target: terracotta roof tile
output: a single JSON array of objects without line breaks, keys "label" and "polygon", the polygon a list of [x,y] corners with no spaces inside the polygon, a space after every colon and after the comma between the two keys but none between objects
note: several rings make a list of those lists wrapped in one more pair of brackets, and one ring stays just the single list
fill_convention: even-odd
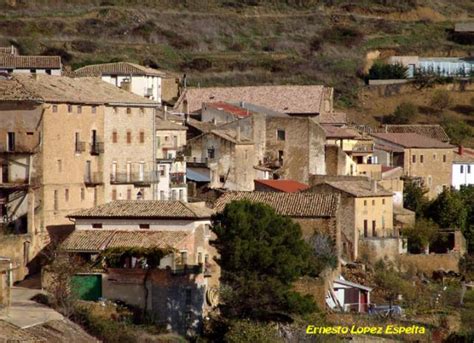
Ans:
[{"label": "terracotta roof tile", "polygon": [[175,108],[181,105],[182,101],[186,98],[189,112],[195,112],[201,109],[203,103],[212,102],[234,102],[238,103],[242,101],[265,107],[275,111],[286,113],[297,113],[304,114],[319,113],[323,112],[323,101],[326,87],[321,85],[305,86],[277,85],[272,86],[257,86],[233,87],[188,88],[176,103]]},{"label": "terracotta roof tile", "polygon": [[474,150],[463,147],[463,151],[462,155],[459,154],[459,150],[457,148],[454,152],[453,157],[453,163],[474,163]]},{"label": "terracotta roof tile", "polygon": [[268,187],[273,189],[276,191],[291,193],[297,192],[309,188],[309,185],[292,180],[260,180],[256,179],[258,180],[254,180],[255,184],[261,184]]},{"label": "terracotta roof tile", "polygon": [[76,230],[71,233],[62,244],[61,248],[66,251],[87,252],[97,252],[102,251],[108,248],[125,247],[133,247],[146,248],[155,247],[163,249],[178,249],[182,241],[191,234],[189,232],[179,231],[135,230],[115,230],[90,229],[86,230]]},{"label": "terracotta roof tile", "polygon": [[201,203],[188,203],[180,201],[167,201],[145,200],[118,200],[101,205],[88,209],[82,210],[68,216],[72,218],[148,218],[193,218],[197,219],[202,218],[210,218],[213,212],[212,210],[206,207]]},{"label": "terracotta roof tile", "polygon": [[414,133],[434,139],[445,142],[449,142],[450,139],[441,125],[412,124],[408,125],[385,125],[381,128],[379,128],[379,132],[392,133]]},{"label": "terracotta roof tile", "polygon": [[446,149],[448,148],[452,148],[452,145],[444,142],[414,133],[374,133],[371,135],[377,139],[397,145],[406,148],[442,148]]},{"label": "terracotta roof tile", "polygon": [[0,54],[0,68],[23,69],[61,69],[61,58],[58,56],[21,56],[9,54]]},{"label": "terracotta roof tile", "polygon": [[240,118],[248,117],[252,112],[244,108],[237,106],[221,101],[217,102],[206,103],[207,107],[208,107],[222,111],[224,111],[233,115]]},{"label": "terracotta roof tile", "polygon": [[95,77],[105,75],[145,75],[165,77],[166,73],[155,69],[128,62],[119,62],[113,63],[98,64],[85,66],[74,71],[75,75],[79,77]]},{"label": "terracotta roof tile", "polygon": [[214,209],[219,212],[223,210],[226,204],[238,200],[248,200],[254,202],[258,202],[266,204],[274,208],[277,213],[281,215],[293,217],[335,217],[339,204],[339,197],[334,194],[296,193],[270,192],[227,192],[217,199],[214,205]]},{"label": "terracotta roof tile", "polygon": [[323,128],[326,134],[326,138],[346,138],[348,139],[357,137],[359,135],[357,131],[353,129],[337,127],[338,126],[326,125],[322,125]]}]

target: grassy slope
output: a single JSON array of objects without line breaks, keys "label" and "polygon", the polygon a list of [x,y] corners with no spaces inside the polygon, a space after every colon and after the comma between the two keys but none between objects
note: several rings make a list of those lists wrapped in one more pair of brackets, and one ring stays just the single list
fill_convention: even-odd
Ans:
[{"label": "grassy slope", "polygon": [[[409,6],[410,1],[386,0],[361,0],[356,2],[340,0],[247,0],[246,3],[259,3],[258,7],[241,5],[243,1],[231,0],[129,0],[62,1],[58,0],[38,0],[33,2],[22,0],[0,2],[0,43],[16,42],[26,54],[42,53],[49,48],[59,48],[70,54],[69,64],[74,67],[90,63],[125,60],[148,64],[176,71],[188,73],[191,85],[236,85],[281,83],[326,84],[335,87],[338,105],[349,107],[358,118],[369,123],[380,113],[374,113],[360,104],[357,95],[363,84],[357,76],[357,71],[363,69],[366,52],[376,49],[406,54],[445,55],[466,55],[472,47],[458,45],[448,40],[447,29],[452,28],[453,22],[467,17],[469,13],[474,13],[474,2],[461,0],[416,0],[418,7]],[[372,99],[378,107],[385,108],[382,104],[387,99]],[[338,28],[350,28],[349,32],[338,31]]]}]

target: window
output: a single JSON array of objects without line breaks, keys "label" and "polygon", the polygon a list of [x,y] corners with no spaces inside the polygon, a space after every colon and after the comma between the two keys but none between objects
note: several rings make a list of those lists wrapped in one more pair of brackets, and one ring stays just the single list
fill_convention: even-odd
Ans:
[{"label": "window", "polygon": [[144,143],[145,139],[145,135],[144,131],[140,131],[139,136],[139,141],[140,143]]},{"label": "window", "polygon": [[91,228],[100,229],[103,227],[102,223],[93,223],[92,226],[93,227]]},{"label": "window", "polygon": [[132,191],[131,189],[127,189],[127,200],[131,200],[132,198]]},{"label": "window", "polygon": [[30,69],[30,73],[35,74],[36,74],[36,69]]},{"label": "window", "polygon": [[460,173],[463,174],[464,172],[464,167],[462,164],[460,167]]},{"label": "window", "polygon": [[375,206],[375,200],[372,200],[372,206]]},{"label": "window", "polygon": [[149,229],[150,227],[150,225],[148,224],[139,224],[139,228],[142,229]]},{"label": "window", "polygon": [[68,202],[69,200],[69,189],[66,188],[65,191],[65,201]]},{"label": "window", "polygon": [[179,192],[179,200],[182,201],[184,200],[184,193],[182,189],[180,189]]},{"label": "window", "polygon": [[467,167],[467,173],[470,174],[471,172],[471,167],[469,164]]},{"label": "window", "polygon": [[114,113],[117,114],[118,114],[118,107],[114,106],[113,109]]},{"label": "window", "polygon": [[51,73],[51,69],[47,69],[45,70],[46,74],[51,75],[52,71]]},{"label": "window", "polygon": [[373,237],[377,237],[376,230],[376,222],[374,219],[372,222],[372,235]]},{"label": "window", "polygon": [[164,191],[160,191],[160,200],[166,200],[165,197],[165,192]]},{"label": "window", "polygon": [[285,141],[286,136],[285,131],[286,130],[282,130],[280,129],[278,130],[277,131],[277,139],[280,141]]},{"label": "window", "polygon": [[368,237],[368,221],[366,220],[364,220],[364,237]]},{"label": "window", "polygon": [[424,155],[420,155],[420,163],[423,163],[424,161]]},{"label": "window", "polygon": [[210,148],[209,150],[208,148],[208,158],[210,159],[214,159],[215,157],[215,150],[214,148]]},{"label": "window", "polygon": [[11,152],[14,151],[15,151],[15,132],[8,132],[7,137],[7,150]]},{"label": "window", "polygon": [[116,130],[115,129],[112,133],[112,143],[117,143],[118,139],[118,134]]},{"label": "window", "polygon": [[85,189],[83,188],[81,188],[81,194],[80,192],[81,196],[81,201],[84,201],[85,199]]},{"label": "window", "polygon": [[160,166],[159,168],[160,176],[165,176],[165,166]]},{"label": "window", "polygon": [[385,199],[382,199],[382,205],[385,205]]},{"label": "window", "polygon": [[54,210],[57,211],[58,209],[58,190],[54,190]]},{"label": "window", "polygon": [[177,197],[176,190],[172,190],[172,201],[176,201],[177,199]]},{"label": "window", "polygon": [[73,106],[69,104],[68,107],[68,113],[72,113],[73,109]]},{"label": "window", "polygon": [[126,136],[126,138],[127,144],[131,144],[132,138],[131,132],[129,131],[127,131]]},{"label": "window", "polygon": [[416,163],[416,155],[412,155],[412,163]]},{"label": "window", "polygon": [[92,114],[96,114],[97,110],[97,106],[93,105],[95,106],[92,106],[91,110]]},{"label": "window", "polygon": [[198,264],[202,264],[203,262],[203,256],[201,252],[198,253],[197,262]]},{"label": "window", "polygon": [[117,200],[117,192],[114,188],[114,190],[112,190],[112,200]]},{"label": "window", "polygon": [[62,172],[62,161],[63,160],[59,159],[57,161],[57,166],[58,172]]},{"label": "window", "polygon": [[131,114],[132,112],[131,108],[127,107],[126,112],[127,114]]},{"label": "window", "polygon": [[57,113],[58,111],[58,106],[57,105],[53,105],[52,107],[52,111],[53,113]]},{"label": "window", "polygon": [[224,175],[220,175],[219,177],[219,181],[220,183],[224,183],[225,181],[225,176]]},{"label": "window", "polygon": [[80,114],[82,113],[82,107],[83,106],[79,105],[77,107],[77,113]]},{"label": "window", "polygon": [[140,188],[140,196],[141,198],[137,200],[144,200],[145,198],[145,190],[144,188]]},{"label": "window", "polygon": [[248,158],[248,152],[246,149],[244,152],[244,159],[247,160]]},{"label": "window", "polygon": [[187,253],[186,251],[182,251],[181,254],[181,264],[186,265],[188,261],[187,260]]},{"label": "window", "polygon": [[279,150],[278,153],[278,159],[280,162],[281,163],[283,162],[284,156],[284,152],[281,150]]},{"label": "window", "polygon": [[75,153],[80,153],[82,149],[81,150],[80,138],[80,134],[81,133],[77,132],[75,134],[74,140],[75,138]]},{"label": "window", "polygon": [[435,152],[433,155],[433,160],[436,160],[437,156],[437,155]]},{"label": "window", "polygon": [[443,162],[445,163],[447,159],[445,153],[443,156]]},{"label": "window", "polygon": [[28,136],[32,136],[35,134],[32,132],[26,132],[26,135]]},{"label": "window", "polygon": [[367,200],[364,200],[364,206],[367,206]]},{"label": "window", "polygon": [[111,181],[114,182],[117,180],[117,162],[115,161],[112,162],[111,171]]}]

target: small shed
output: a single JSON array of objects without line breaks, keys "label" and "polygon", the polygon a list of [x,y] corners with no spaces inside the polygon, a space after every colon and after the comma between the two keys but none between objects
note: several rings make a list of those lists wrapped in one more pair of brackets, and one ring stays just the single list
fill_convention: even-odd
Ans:
[{"label": "small shed", "polygon": [[345,312],[350,312],[367,313],[370,303],[370,293],[372,288],[348,281],[341,277],[333,281],[332,289],[329,290],[326,302],[329,307],[334,309],[338,308]]}]

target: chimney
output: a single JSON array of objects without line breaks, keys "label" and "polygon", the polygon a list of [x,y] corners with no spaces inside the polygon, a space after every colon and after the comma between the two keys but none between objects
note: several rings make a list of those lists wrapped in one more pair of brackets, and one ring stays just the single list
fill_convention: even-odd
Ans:
[{"label": "chimney", "polygon": [[241,133],[240,126],[237,127],[236,136],[236,140],[239,142],[241,138]]},{"label": "chimney", "polygon": [[372,186],[371,184],[371,189],[373,193],[376,193],[378,191],[378,187],[377,182],[376,180],[371,180]]},{"label": "chimney", "polygon": [[164,120],[167,120],[167,105],[164,105],[164,112],[163,110],[164,116]]},{"label": "chimney", "polygon": [[459,155],[463,155],[463,147],[464,146],[460,145],[458,147],[458,153]]}]

